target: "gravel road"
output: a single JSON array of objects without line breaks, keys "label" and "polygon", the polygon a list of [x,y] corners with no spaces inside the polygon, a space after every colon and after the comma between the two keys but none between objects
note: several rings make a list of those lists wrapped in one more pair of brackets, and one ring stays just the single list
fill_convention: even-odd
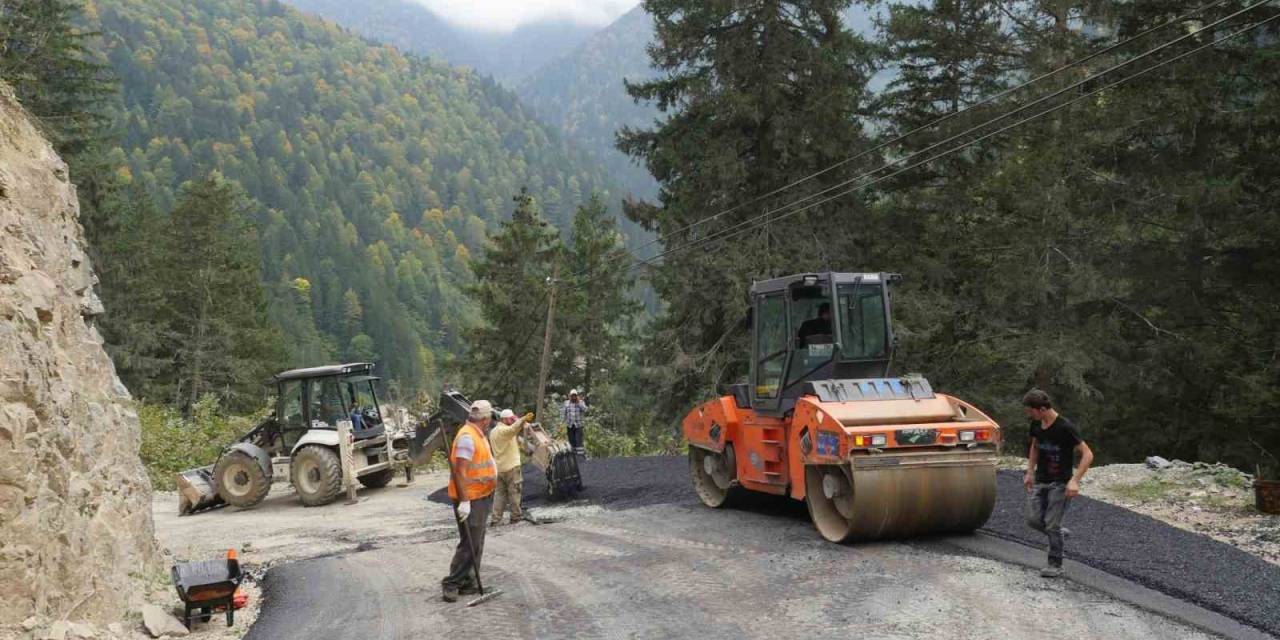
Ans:
[{"label": "gravel road", "polygon": [[[362,493],[361,503],[312,509],[272,507],[272,515],[288,518],[252,548],[272,550],[282,560],[267,575],[262,613],[248,636],[251,640],[432,637],[444,629],[476,630],[490,637],[676,637],[745,638],[787,636],[898,638],[1048,637],[1117,638],[1205,638],[1204,634],[1070,581],[1045,581],[1029,568],[979,557],[947,538],[841,546],[824,542],[815,533],[800,502],[760,496],[735,509],[713,510],[700,506],[690,489],[683,457],[590,460],[583,466],[587,489],[569,503],[545,503],[541,476],[529,469],[525,477],[526,506],[549,525],[505,525],[491,530],[486,550],[486,582],[504,590],[501,596],[474,609],[439,602],[439,581],[455,543],[440,476],[421,477],[415,485]],[[1116,508],[1081,499],[1068,517],[1077,530],[1068,552],[1093,565],[1092,558],[1124,563],[1127,571],[1159,571],[1158,552],[1134,542],[1146,557],[1136,563],[1107,555],[1102,536],[1128,530],[1160,544],[1191,545],[1179,535],[1195,536]],[[992,534],[1031,541],[1020,521],[1021,489],[1016,476],[1001,476],[1001,497],[990,525]],[[310,545],[327,539],[336,550],[320,558],[296,559],[304,539]],[[1232,614],[1244,620],[1264,620],[1263,594]],[[1187,560],[1177,571],[1213,573],[1217,557]],[[1216,547],[1194,547],[1201,552],[1229,556],[1230,547],[1207,541]],[[1042,635],[1027,629],[1027,618],[1050,621]],[[238,519],[242,535],[253,511],[220,513]],[[1188,584],[1210,589],[1213,576],[1199,576]],[[1210,604],[1215,598],[1196,593],[1195,601]],[[1162,587],[1155,578],[1141,583]]]}]

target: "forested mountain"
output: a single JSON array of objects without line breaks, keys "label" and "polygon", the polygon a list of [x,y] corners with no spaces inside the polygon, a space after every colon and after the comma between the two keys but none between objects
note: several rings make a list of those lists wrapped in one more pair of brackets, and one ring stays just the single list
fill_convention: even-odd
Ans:
[{"label": "forested mountain", "polygon": [[114,154],[121,178],[153,199],[158,210],[172,210],[181,184],[216,171],[245,189],[262,256],[261,276],[267,288],[271,316],[283,330],[296,366],[338,358],[374,359],[384,364],[384,372],[413,388],[436,379],[442,353],[459,353],[461,333],[475,318],[461,290],[470,277],[468,258],[484,244],[488,230],[510,214],[512,197],[525,185],[554,226],[566,228],[576,208],[595,191],[607,191],[604,177],[558,136],[533,119],[510,92],[474,74],[368,41],[272,0],[93,0],[85,13],[91,28],[101,31],[101,49],[122,86],[117,121],[123,144]]},{"label": "forested mountain", "polygon": [[[646,47],[654,38],[653,19],[642,6],[637,6],[591,38],[572,53],[549,62],[523,80],[517,87],[520,97],[535,110],[541,119],[559,128],[597,156],[624,187],[636,195],[648,198],[656,194],[656,184],[648,172],[615,149],[616,133],[624,126],[641,127],[650,125],[660,114],[655,107],[647,103],[637,103],[624,89],[623,78],[636,82],[650,79],[657,73],[651,66]],[[848,8],[840,13],[846,27],[858,33],[870,33],[873,28],[871,17],[873,10],[859,4]]]},{"label": "forested mountain", "polygon": [[546,64],[520,83],[517,90],[521,97],[545,121],[559,128],[597,156],[622,185],[640,197],[652,197],[656,192],[656,185],[649,173],[614,148],[615,134],[621,126],[645,126],[658,115],[651,105],[636,102],[625,92],[624,79],[636,82],[649,79],[655,75],[644,49],[653,37],[653,21],[642,7],[638,6],[592,37],[582,46],[570,54]]},{"label": "forested mountain", "polygon": [[452,25],[418,2],[411,0],[287,0],[289,4],[305,11],[331,20],[367,37],[394,45],[400,49],[439,58],[452,64],[468,66],[509,86],[513,86],[542,65],[573,50],[595,32],[596,28],[565,20],[552,20],[523,25],[510,32],[480,32]]}]

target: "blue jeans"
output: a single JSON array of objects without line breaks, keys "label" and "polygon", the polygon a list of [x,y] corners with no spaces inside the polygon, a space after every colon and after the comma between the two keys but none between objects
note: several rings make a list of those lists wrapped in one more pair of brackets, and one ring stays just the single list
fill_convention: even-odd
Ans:
[{"label": "blue jeans", "polygon": [[1066,482],[1055,482],[1045,484],[1035,483],[1027,502],[1026,520],[1030,527],[1048,535],[1048,561],[1050,566],[1061,567],[1063,557],[1063,539],[1061,525],[1069,500],[1066,495]]}]

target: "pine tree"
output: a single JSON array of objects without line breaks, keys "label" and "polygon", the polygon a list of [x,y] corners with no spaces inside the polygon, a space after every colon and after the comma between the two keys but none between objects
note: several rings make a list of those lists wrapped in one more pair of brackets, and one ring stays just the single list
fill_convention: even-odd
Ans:
[{"label": "pine tree", "polygon": [[[546,312],[548,281],[552,274],[554,261],[563,259],[564,248],[558,234],[542,216],[532,197],[524,189],[513,199],[516,205],[510,220],[502,223],[498,233],[492,236],[482,256],[470,265],[477,281],[466,290],[479,309],[482,323],[467,333],[467,354],[458,365],[468,393],[489,399],[501,406],[532,406],[536,400],[539,366]],[[569,352],[563,345],[565,332],[557,331],[557,351],[562,357]]]},{"label": "pine tree", "polygon": [[567,332],[572,345],[571,369],[567,373],[566,384],[591,390],[596,382],[603,382],[622,365],[623,340],[631,333],[631,322],[641,307],[629,296],[634,280],[625,268],[630,256],[624,245],[616,224],[599,195],[595,194],[577,209],[573,221],[566,282],[562,298],[563,320],[557,320],[557,330]]},{"label": "pine tree", "polygon": [[172,380],[156,380],[151,382],[168,393],[170,401],[187,408],[208,393],[218,395],[233,409],[254,407],[261,396],[259,386],[283,361],[282,338],[266,317],[266,303],[258,276],[259,251],[256,236],[247,222],[245,197],[235,186],[216,174],[184,186],[179,202],[169,218],[163,238],[165,255],[159,262],[165,276],[165,318],[173,342],[174,367]]},{"label": "pine tree", "polygon": [[81,12],[80,3],[69,0],[0,0],[0,79],[12,86],[20,103],[39,120],[58,151],[65,156],[75,155],[103,137],[109,121],[104,109],[106,100],[114,93],[115,87],[104,66],[89,54],[85,41],[97,34],[78,29],[75,24]]},{"label": "pine tree", "polygon": [[[666,115],[653,130],[623,129],[618,147],[644,163],[661,186],[658,204],[629,204],[626,215],[668,238],[667,247],[697,241],[799,197],[816,192],[868,166],[857,162],[789,191],[673,236],[676,230],[752,200],[857,153],[868,146],[859,118],[864,114],[874,49],[845,28],[839,15],[850,3],[842,0],[797,1],[705,2],[694,0],[647,0],[643,6],[655,21],[656,39],[649,50],[653,65],[664,74],[655,80],[627,86],[633,98],[654,103]],[[750,281],[797,270],[856,268],[860,257],[853,242],[863,206],[856,197],[813,209],[779,224],[670,256],[652,271],[652,283],[667,307],[656,325],[649,354],[667,362],[666,388],[657,393],[662,415],[675,417],[718,382],[731,381],[745,374],[749,339],[742,327]]]}]

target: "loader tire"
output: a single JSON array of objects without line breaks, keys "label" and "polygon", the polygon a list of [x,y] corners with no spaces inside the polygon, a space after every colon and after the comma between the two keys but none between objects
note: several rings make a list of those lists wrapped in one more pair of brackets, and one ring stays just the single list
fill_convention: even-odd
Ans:
[{"label": "loader tire", "polygon": [[390,469],[387,469],[373,473],[358,477],[359,482],[365,487],[375,489],[385,487],[394,478],[394,470]]},{"label": "loader tire", "polygon": [[291,463],[291,480],[294,488],[304,506],[321,506],[334,501],[342,491],[343,483],[341,463],[338,453],[328,447],[317,445],[309,445],[301,448],[293,455]]},{"label": "loader tire", "polygon": [[264,471],[255,458],[240,451],[233,451],[219,458],[214,468],[213,474],[215,489],[222,500],[233,506],[244,508],[253,506],[261,502],[269,492],[271,485],[271,479]]}]

